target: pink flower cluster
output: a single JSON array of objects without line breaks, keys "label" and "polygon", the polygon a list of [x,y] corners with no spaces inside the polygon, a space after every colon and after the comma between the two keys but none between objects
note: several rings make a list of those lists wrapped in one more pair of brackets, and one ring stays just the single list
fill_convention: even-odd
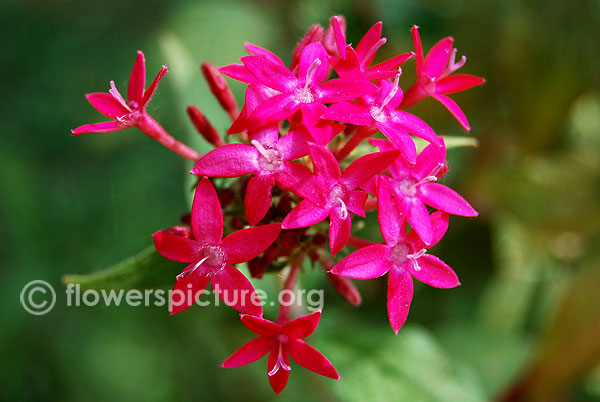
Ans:
[{"label": "pink flower cluster", "polygon": [[[484,83],[481,77],[453,73],[465,64],[465,56],[457,63],[452,37],[440,40],[424,57],[417,25],[411,28],[415,50],[373,65],[378,50],[384,43],[381,21],[373,26],[355,46],[346,42],[344,17],[333,16],[327,30],[314,24],[295,49],[289,66],[269,50],[248,43],[244,46],[250,55],[241,57],[241,63],[217,68],[206,62],[201,66],[212,92],[233,121],[225,140],[198,109],[191,105],[187,111],[197,130],[216,148],[203,156],[171,137],[145,110],[167,68],[163,67],[151,86],[145,91],[145,61],[140,51],[131,73],[127,102],[112,83],[109,92],[86,95],[92,105],[113,121],[78,127],[72,134],[115,131],[132,125],[183,156],[196,162],[191,172],[199,179],[188,224],[156,232],[153,236],[157,252],[169,259],[187,264],[175,281],[174,289],[194,294],[182,304],[171,301],[170,314],[177,314],[194,304],[210,281],[226,304],[241,312],[242,324],[259,336],[243,346],[223,363],[223,368],[248,364],[268,354],[268,376],[275,393],[281,392],[288,381],[291,360],[319,374],[339,380],[336,369],[324,356],[301,340],[311,334],[317,326],[321,312],[290,320],[289,306],[282,304],[276,322],[267,321],[252,285],[234,264],[247,263],[253,278],[289,266],[284,289],[293,289],[305,257],[321,264],[334,288],[352,304],[360,304],[360,293],[347,278],[370,279],[388,274],[387,308],[391,326],[396,334],[406,321],[413,296],[413,278],[437,288],[452,288],[460,284],[454,271],[428,250],[441,240],[448,227],[448,214],[473,217],[478,214],[458,193],[438,182],[448,171],[445,142],[427,123],[405,110],[430,95],[442,103],[466,130],[470,128],[464,113],[448,95]],[[352,235],[353,225],[369,211],[376,211],[384,244],[376,244]],[[405,93],[400,87],[401,65],[415,58],[417,80]],[[243,106],[240,112],[223,74],[248,85]],[[335,256],[345,248],[357,249],[336,263]],[[421,152],[417,152],[414,136],[429,143]],[[243,295],[232,300],[223,296],[228,291]]]}]

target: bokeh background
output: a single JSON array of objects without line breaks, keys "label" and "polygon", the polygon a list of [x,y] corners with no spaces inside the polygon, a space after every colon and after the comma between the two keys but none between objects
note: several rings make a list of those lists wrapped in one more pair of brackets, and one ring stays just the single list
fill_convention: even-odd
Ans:
[{"label": "bokeh background", "polygon": [[[0,163],[0,300],[3,310],[0,331],[0,399],[9,401],[202,400],[274,400],[267,381],[265,360],[237,369],[220,369],[220,362],[250,337],[231,308],[198,307],[169,319],[166,307],[66,307],[62,274],[87,274],[112,265],[150,245],[152,232],[173,225],[189,207],[189,164],[132,129],[114,134],[71,137],[68,129],[102,119],[86,102],[83,93],[106,90],[112,78],[124,90],[137,48],[145,51],[150,77],[165,63],[171,68],[150,106],[151,113],[175,136],[203,150],[207,149],[185,116],[185,106],[196,103],[219,129],[225,131],[228,121],[201,78],[199,64],[206,59],[218,65],[237,62],[246,40],[274,50],[287,62],[295,44],[312,23],[326,24],[333,13],[346,15],[349,38],[354,44],[374,22],[382,20],[388,42],[379,57],[411,50],[410,24],[420,24],[425,49],[449,34],[468,61],[462,71],[486,77],[486,85],[455,96],[469,118],[478,147],[449,150],[450,172],[446,179],[481,212],[477,219],[452,217],[448,235],[434,251],[457,271],[463,286],[447,291],[418,286],[407,325],[394,337],[385,317],[385,283],[376,280],[357,283],[365,301],[356,309],[334,293],[319,271],[304,270],[301,285],[325,289],[325,307],[322,323],[310,342],[332,359],[343,379],[336,383],[296,366],[280,401],[449,401],[518,400],[583,401],[600,400],[600,51],[600,3],[591,0],[421,1],[264,0],[156,1],[4,0],[0,6],[2,73]],[[43,316],[30,316],[19,305],[19,291],[32,279],[44,279],[56,287],[59,299],[53,311]],[[425,101],[413,110],[441,135],[465,135],[449,114],[434,101]],[[413,64],[407,64],[401,86],[412,84]],[[260,282],[262,288],[275,289],[276,275]],[[165,264],[162,272],[171,279],[178,268]],[[232,83],[240,100],[243,86]]]}]

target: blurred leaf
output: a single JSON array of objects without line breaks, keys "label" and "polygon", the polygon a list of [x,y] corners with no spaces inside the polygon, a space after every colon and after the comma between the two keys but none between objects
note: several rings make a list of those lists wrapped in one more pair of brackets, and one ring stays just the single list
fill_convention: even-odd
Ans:
[{"label": "blurred leaf", "polygon": [[333,342],[324,349],[340,371],[343,380],[333,386],[333,391],[343,401],[363,401],[367,400],[386,401],[471,401],[483,401],[487,399],[476,373],[462,365],[450,360],[446,353],[427,330],[412,326],[402,328],[399,336],[394,336],[389,329],[350,331],[346,332],[359,345],[350,345],[339,342]]},{"label": "blurred leaf", "polygon": [[80,284],[83,290],[88,289],[139,289],[162,288],[170,286],[174,281],[174,277],[181,269],[182,265],[178,263],[168,260],[158,254],[154,246],[150,246],[137,254],[128,258],[117,264],[106,269],[83,275],[64,275],[62,279],[63,283],[68,284]]}]

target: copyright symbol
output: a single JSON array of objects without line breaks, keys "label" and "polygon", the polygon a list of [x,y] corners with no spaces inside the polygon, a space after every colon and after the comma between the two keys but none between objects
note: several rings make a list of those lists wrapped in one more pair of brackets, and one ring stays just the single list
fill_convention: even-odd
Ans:
[{"label": "copyright symbol", "polygon": [[34,280],[25,285],[20,294],[20,301],[25,311],[33,315],[43,315],[49,312],[54,306],[56,302],[56,294],[54,289],[48,282],[41,280]]}]

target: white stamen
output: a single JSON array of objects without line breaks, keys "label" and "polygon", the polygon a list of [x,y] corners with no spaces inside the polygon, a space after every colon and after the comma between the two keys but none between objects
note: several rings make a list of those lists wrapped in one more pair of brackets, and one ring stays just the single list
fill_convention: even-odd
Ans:
[{"label": "white stamen", "polygon": [[411,260],[413,264],[415,272],[416,271],[420,271],[421,269],[417,261],[417,259],[421,257],[425,254],[427,250],[424,248],[422,249],[416,253],[407,255],[407,258]]},{"label": "white stamen", "polygon": [[205,261],[210,257],[208,256],[205,257],[197,263],[191,268],[183,272],[176,276],[176,280],[178,280],[182,279],[186,277],[192,273]]},{"label": "white stamen", "polygon": [[425,177],[415,184],[415,186],[426,183],[431,182],[436,182],[438,179],[437,175],[441,170],[444,166],[444,164],[440,162],[436,166],[429,174],[429,175]]},{"label": "white stamen", "polygon": [[131,112],[133,111],[131,109],[125,100],[116,88],[114,81],[110,81],[110,85],[111,89],[109,89],[109,93],[124,107]]},{"label": "white stamen", "polygon": [[305,83],[304,89],[307,90],[309,85],[312,80],[312,78],[317,69],[321,64],[321,60],[319,59],[315,59],[312,63],[307,70],[306,82]]},{"label": "white stamen", "polygon": [[457,49],[453,48],[451,52],[451,56],[450,56],[448,65],[446,69],[443,74],[439,77],[440,79],[447,76],[451,74],[463,66],[466,62],[466,56],[464,55],[462,56],[460,61],[457,64],[455,60],[456,60]]},{"label": "white stamen", "polygon": [[271,153],[270,153],[265,149],[261,143],[256,140],[251,140],[251,144],[258,150],[261,155],[269,161],[270,161],[270,159]]},{"label": "white stamen", "polygon": [[380,106],[376,108],[371,111],[372,116],[377,120],[382,117],[381,113],[386,106],[394,97],[397,93],[399,89],[399,81],[402,71],[400,66],[394,80],[393,87],[387,95],[383,102]]},{"label": "white stamen", "polygon": [[348,210],[346,205],[343,200],[342,200],[338,198],[339,201],[341,205],[340,216],[341,219],[344,220],[347,218],[348,214]]},{"label": "white stamen", "polygon": [[387,40],[386,38],[381,38],[376,44],[371,47],[361,62],[361,67],[365,68],[365,63],[372,58],[379,48],[385,44]]},{"label": "white stamen", "polygon": [[279,347],[278,358],[276,363],[274,367],[270,372],[269,370],[268,376],[272,376],[276,374],[279,370],[280,368],[286,371],[290,371],[291,367],[285,363],[285,361],[282,354],[282,343],[279,343]]}]

